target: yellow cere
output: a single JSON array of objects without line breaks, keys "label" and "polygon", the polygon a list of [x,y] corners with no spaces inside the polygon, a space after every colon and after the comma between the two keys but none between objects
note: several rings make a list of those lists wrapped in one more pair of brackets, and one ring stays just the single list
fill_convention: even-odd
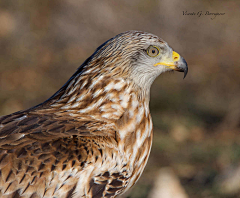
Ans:
[{"label": "yellow cere", "polygon": [[172,58],[174,61],[178,61],[180,59],[180,55],[176,52],[174,50],[172,54]]},{"label": "yellow cere", "polygon": [[169,60],[168,62],[168,60],[161,62],[155,64],[154,66],[160,65],[171,66],[169,67],[174,66],[175,66],[175,62],[179,60],[180,60],[180,56],[177,52],[173,51],[172,54],[172,60]]}]

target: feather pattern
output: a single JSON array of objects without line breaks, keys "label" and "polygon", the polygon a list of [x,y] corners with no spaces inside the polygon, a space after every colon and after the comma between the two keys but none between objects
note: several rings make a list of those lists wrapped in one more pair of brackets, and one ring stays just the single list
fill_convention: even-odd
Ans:
[{"label": "feather pattern", "polygon": [[[101,45],[78,69],[64,86],[45,102],[29,109],[0,117],[0,197],[5,198],[52,198],[91,198],[112,198],[123,193],[137,182],[148,160],[152,142],[153,130],[149,107],[149,93],[152,80],[143,80],[150,78],[154,79],[158,75],[166,70],[161,67],[149,68],[153,66],[152,58],[146,56],[146,48],[150,45],[163,45],[170,51],[172,50],[165,42],[154,35],[148,33],[135,31],[129,31],[118,35]],[[142,71],[139,67],[145,68],[144,73],[147,77],[141,78],[135,72]],[[156,73],[151,73],[154,68]]]}]

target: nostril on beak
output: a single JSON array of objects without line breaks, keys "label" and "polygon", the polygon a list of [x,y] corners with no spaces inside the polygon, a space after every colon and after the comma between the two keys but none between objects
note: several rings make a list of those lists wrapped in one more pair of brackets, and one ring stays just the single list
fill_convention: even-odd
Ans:
[{"label": "nostril on beak", "polygon": [[174,62],[178,61],[180,58],[180,56],[177,52],[173,51],[172,54],[172,58]]}]

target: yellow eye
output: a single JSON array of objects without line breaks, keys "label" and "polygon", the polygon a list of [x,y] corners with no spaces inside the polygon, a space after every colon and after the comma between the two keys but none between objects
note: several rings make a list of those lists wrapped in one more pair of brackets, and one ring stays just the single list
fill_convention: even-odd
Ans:
[{"label": "yellow eye", "polygon": [[147,50],[147,54],[152,57],[157,57],[155,56],[159,55],[159,49],[155,46],[149,46]]}]

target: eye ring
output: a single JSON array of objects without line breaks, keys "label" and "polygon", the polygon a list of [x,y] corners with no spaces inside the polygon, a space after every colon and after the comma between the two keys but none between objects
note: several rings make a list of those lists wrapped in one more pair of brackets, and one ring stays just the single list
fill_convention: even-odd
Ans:
[{"label": "eye ring", "polygon": [[155,57],[158,56],[160,51],[158,47],[156,46],[151,46],[153,45],[149,46],[147,50],[147,54],[151,57]]}]

